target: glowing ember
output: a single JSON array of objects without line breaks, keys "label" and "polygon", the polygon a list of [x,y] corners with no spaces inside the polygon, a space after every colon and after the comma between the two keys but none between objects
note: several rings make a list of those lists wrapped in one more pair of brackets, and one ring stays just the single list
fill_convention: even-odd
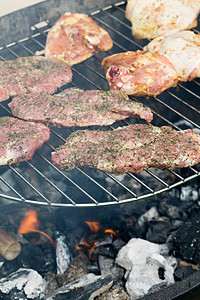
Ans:
[{"label": "glowing ember", "polygon": [[37,212],[33,210],[28,210],[25,216],[21,222],[21,224],[18,230],[18,233],[21,234],[25,234],[31,232],[36,232],[45,235],[49,240],[54,248],[55,250],[56,248],[56,247],[55,243],[52,238],[45,233],[39,230],[38,228],[40,224],[37,218]]},{"label": "glowing ember", "polygon": [[99,222],[93,222],[85,221],[85,223],[89,226],[91,233],[97,233],[98,232],[100,227]]}]

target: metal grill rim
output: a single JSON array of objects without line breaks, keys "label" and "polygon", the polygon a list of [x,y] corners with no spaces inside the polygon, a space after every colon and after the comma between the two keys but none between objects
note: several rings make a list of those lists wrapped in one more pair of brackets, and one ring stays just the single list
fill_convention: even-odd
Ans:
[{"label": "metal grill rim", "polygon": [[[9,166],[5,167],[17,176],[37,194],[36,199],[24,197],[13,185],[0,174],[0,182],[10,191],[14,194],[0,192],[0,196],[4,199],[30,204],[54,207],[83,207],[102,206],[127,203],[144,199],[157,195],[170,190],[180,185],[198,177],[200,173],[198,169],[199,165],[189,168],[191,174],[186,177],[179,174],[179,171],[164,171],[174,176],[174,182],[170,184],[161,178],[154,170],[150,169],[142,172],[164,186],[158,190],[154,189],[143,180],[142,176],[136,174],[128,173],[125,175],[130,179],[141,186],[146,192],[139,195],[124,183],[120,181],[117,176],[100,171],[101,176],[111,181],[123,189],[125,193],[129,193],[130,196],[124,199],[121,199],[98,182],[98,178],[93,177],[83,168],[76,168],[77,173],[82,175],[91,182],[99,189],[103,191],[108,197],[106,201],[101,202],[89,193],[86,187],[82,187],[66,172],[58,168],[37,149],[35,156],[39,157],[65,180],[70,183],[73,187],[78,189],[83,195],[87,197],[87,201],[82,203],[78,203],[73,199],[44,174],[37,167],[33,165],[31,161],[24,162],[31,170],[51,185],[56,191],[62,195],[62,200],[68,203],[62,202],[51,201],[19,172],[17,167],[13,166]],[[33,34],[29,37],[6,46],[0,47],[0,59],[5,60],[1,52],[11,53],[11,60],[20,56],[14,50],[15,46],[21,48],[31,55],[36,55],[28,46],[29,40],[39,47],[38,54],[42,54],[45,44],[38,40],[38,37],[44,36],[45,38],[51,26],[49,20],[43,20],[44,26],[32,25]],[[93,19],[108,31],[113,32],[134,45],[137,49],[142,47],[138,42],[122,33],[115,28],[105,22],[101,17],[102,14],[107,16],[114,21],[118,22],[128,30],[131,31],[131,26],[124,21],[118,19],[110,10],[114,9],[119,12],[125,14],[124,8],[127,2],[123,1],[97,11],[90,14]],[[154,98],[157,102],[168,109],[199,130],[200,130],[200,124],[192,120],[169,105],[167,102],[163,101],[162,96],[159,95]],[[200,115],[200,110],[177,95],[172,91],[168,90],[164,92],[190,109]],[[73,66],[72,71],[96,89],[101,89],[101,87],[79,71],[79,67]],[[171,121],[151,107],[152,112],[161,120],[176,129],[181,129],[178,125]],[[91,66],[88,60],[80,64],[88,69],[102,80],[106,81],[105,76]],[[179,83],[178,87],[199,100],[200,96],[188,88],[186,88],[183,83]],[[51,134],[63,142],[66,140],[57,132],[55,128],[51,128]],[[0,109],[8,115],[11,115],[6,103],[0,103]],[[115,46],[121,49],[121,52],[130,50],[113,40]],[[44,144],[52,150],[56,149],[48,141]],[[97,54],[93,58],[97,63],[102,63]],[[71,86],[79,87],[76,82],[72,81]],[[196,79],[192,82],[199,86],[200,82]],[[121,121],[125,125],[129,124],[127,120]],[[107,51],[107,55],[113,54],[112,50]],[[136,101],[139,101],[136,97],[131,97]],[[200,33],[196,28],[195,33]],[[114,128],[114,125],[109,128]],[[43,27],[46,29],[42,30]],[[70,130],[73,131],[72,127]]]}]

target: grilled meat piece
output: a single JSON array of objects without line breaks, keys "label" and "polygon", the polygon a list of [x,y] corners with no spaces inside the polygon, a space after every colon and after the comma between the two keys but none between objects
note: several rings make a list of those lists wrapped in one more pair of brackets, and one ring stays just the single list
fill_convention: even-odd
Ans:
[{"label": "grilled meat piece", "polygon": [[122,120],[130,116],[138,116],[150,122],[153,117],[150,109],[135,101],[130,100],[126,94],[119,91],[107,91],[91,90],[85,91],[71,88],[64,90],[61,94],[50,95],[46,93],[33,93],[15,97],[9,105],[14,116],[22,119],[41,122],[58,126],[66,126],[64,127],[77,126],[104,125],[108,125],[118,120]]},{"label": "grilled meat piece", "polygon": [[126,17],[132,24],[132,34],[137,38],[144,39],[146,38],[151,39],[161,35],[166,35],[174,33],[182,30],[189,29],[197,26],[197,18],[200,11],[200,0],[147,0],[143,1],[139,0],[128,0],[128,3],[126,7]]},{"label": "grilled meat piece", "polygon": [[21,57],[14,60],[6,61],[0,61],[0,101],[3,101],[7,99],[11,96],[22,94],[26,92],[36,92],[45,91],[49,93],[55,92],[57,88],[71,81],[72,79],[72,73],[71,68],[62,62],[60,62],[55,59],[51,58],[47,58],[40,56],[31,56],[27,57]]},{"label": "grilled meat piece", "polygon": [[181,32],[175,33],[167,36],[165,35],[160,36],[151,41],[148,45],[144,47],[144,50],[153,53],[158,53],[167,57],[175,68],[178,74],[179,80],[184,81],[192,80],[196,77],[200,77],[200,35],[193,32],[193,31],[186,30]]},{"label": "grilled meat piece", "polygon": [[0,150],[0,165],[3,165],[17,163],[28,160],[32,159],[33,155],[37,149],[41,147],[45,141],[49,139],[50,135],[50,131],[48,127],[43,124],[31,122],[27,122],[10,117],[2,117],[0,120],[0,135],[1,139]]},{"label": "grilled meat piece", "polygon": [[90,17],[84,14],[78,13],[66,13],[62,16],[61,16],[50,30],[48,34],[46,43],[45,48],[45,56],[54,57],[66,63],[71,66],[78,63],[82,62],[96,53],[100,51],[105,51],[110,49],[114,45],[111,38],[107,31],[102,28]]},{"label": "grilled meat piece", "polygon": [[171,169],[175,169],[194,165],[200,162],[200,135],[196,132],[190,129],[183,131],[177,131],[168,126],[158,127],[145,124],[135,124],[109,131],[102,131],[80,130],[73,133],[67,138],[66,143],[58,148],[52,154],[52,160],[54,164],[63,169],[70,170],[78,166],[86,166],[117,174],[122,174],[128,171],[138,173],[150,167],[164,168]]},{"label": "grilled meat piece", "polygon": [[146,96],[154,96],[159,94],[168,88],[176,85],[178,80],[177,73],[169,60],[164,56],[156,53],[152,53],[139,50],[135,52],[130,51],[122,53],[114,54],[103,59],[102,64],[105,74],[111,90],[119,90],[124,91],[127,95]]}]

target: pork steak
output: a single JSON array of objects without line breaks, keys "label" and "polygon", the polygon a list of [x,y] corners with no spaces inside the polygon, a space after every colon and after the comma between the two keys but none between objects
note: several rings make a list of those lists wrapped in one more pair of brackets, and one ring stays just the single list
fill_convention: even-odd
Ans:
[{"label": "pork steak", "polygon": [[175,130],[168,126],[158,127],[146,124],[135,124],[109,131],[103,131],[81,130],[74,132],[67,138],[66,143],[58,148],[52,154],[52,160],[54,164],[63,169],[70,170],[78,166],[86,166],[117,174],[122,174],[128,171],[138,173],[150,167],[156,167],[162,169],[166,168],[171,170],[194,165],[200,163],[200,135],[196,132],[190,129],[183,131]]},{"label": "pork steak", "polygon": [[37,149],[41,147],[44,142],[48,140],[50,136],[50,132],[49,128],[45,125],[40,123],[28,122],[10,117],[2,117],[0,120],[0,135],[1,139],[0,150],[0,165],[12,164],[32,159],[33,155]]},{"label": "pork steak", "polygon": [[56,92],[57,88],[71,81],[72,79],[72,73],[71,68],[64,63],[57,60],[53,58],[48,58],[41,56],[30,56],[28,57],[21,57],[14,60],[5,61],[0,61],[0,101],[3,101],[7,99],[11,96],[22,94],[28,92],[39,92],[44,91],[50,93]]},{"label": "pork steak", "polygon": [[119,91],[111,91],[89,90],[85,91],[75,88],[71,88],[65,90],[59,94],[51,95],[44,93],[38,93],[16,96],[9,105],[14,116],[22,119],[41,122],[58,126],[63,126],[68,127],[75,126],[108,125],[118,120],[122,120],[130,116],[137,116],[150,122],[153,117],[149,108],[145,107],[140,103],[135,101],[130,100],[128,96],[124,93]]}]

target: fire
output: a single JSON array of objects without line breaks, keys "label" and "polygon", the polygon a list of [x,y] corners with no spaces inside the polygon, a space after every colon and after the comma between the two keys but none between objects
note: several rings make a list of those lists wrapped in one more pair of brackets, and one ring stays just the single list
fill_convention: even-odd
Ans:
[{"label": "fire", "polygon": [[85,221],[85,223],[89,226],[91,233],[97,233],[99,231],[100,227],[99,222],[93,222]]},{"label": "fire", "polygon": [[[93,222],[85,221],[85,223],[89,226],[90,230],[91,233],[94,234],[98,233],[100,231],[102,232],[99,234],[105,233],[103,234],[110,233],[116,238],[120,237],[119,236],[113,229],[105,229],[104,231],[100,230],[100,226],[99,222]],[[87,249],[87,253],[89,250],[89,258],[92,259],[92,256],[95,248],[97,248],[99,244],[98,241],[89,242],[86,240],[84,240],[82,239],[79,245],[79,246],[76,247],[77,250],[83,250],[83,251]]]},{"label": "fire", "polygon": [[107,229],[103,232],[105,233],[109,233],[113,234],[117,239],[118,235],[114,230],[110,229]]},{"label": "fire", "polygon": [[40,224],[37,217],[37,212],[33,210],[28,210],[24,218],[22,219],[21,224],[18,230],[18,233],[21,234],[25,234],[31,232],[36,232],[45,235],[49,240],[54,248],[55,250],[56,248],[56,247],[55,243],[51,237],[44,232],[43,232],[38,229]]}]

